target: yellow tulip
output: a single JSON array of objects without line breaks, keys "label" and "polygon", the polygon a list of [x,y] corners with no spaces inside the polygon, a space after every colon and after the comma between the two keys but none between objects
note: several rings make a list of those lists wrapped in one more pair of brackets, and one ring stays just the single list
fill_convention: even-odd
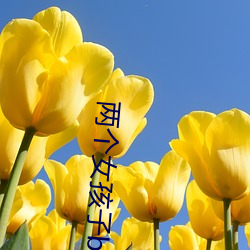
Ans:
[{"label": "yellow tulip", "polygon": [[[244,225],[248,223],[250,223],[250,215],[249,211],[250,203],[250,192],[249,194],[242,198],[243,199],[236,200],[231,202],[231,219],[232,223],[236,223],[239,225]],[[212,200],[213,209],[219,218],[223,219],[223,205],[220,201],[214,200]]]},{"label": "yellow tulip", "polygon": [[212,198],[220,200],[227,199],[233,200],[242,198],[249,192],[250,170],[249,166],[250,158],[250,119],[249,115],[242,111],[237,109],[233,109],[228,111],[223,112],[218,115],[202,111],[192,112],[181,119],[178,125],[179,135],[180,139],[171,141],[171,147],[188,161],[191,167],[193,175],[199,187],[204,193]]},{"label": "yellow tulip", "polygon": [[203,238],[210,240],[216,241],[222,239],[224,236],[224,222],[218,217],[213,209],[212,203],[210,198],[203,193],[199,188],[194,179],[193,181],[189,183],[186,194],[187,206],[188,213],[191,225],[196,234]]},{"label": "yellow tulip", "polygon": [[121,233],[120,237],[117,233],[113,232],[110,233],[111,238],[114,240],[115,250],[126,249],[130,246],[132,245],[134,250],[150,250],[154,248],[154,239],[153,224],[148,222],[142,222],[132,217],[133,218],[128,218],[124,220],[122,226]]},{"label": "yellow tulip", "polygon": [[49,214],[48,216],[44,216],[39,219],[35,224],[29,234],[31,242],[32,248],[32,249],[47,250],[64,250],[68,249],[70,234],[71,228],[70,224],[66,224],[66,221],[60,217],[58,215],[55,210],[52,210]]},{"label": "yellow tulip", "polygon": [[152,222],[154,218],[160,221],[165,221],[171,219],[178,213],[181,208],[183,203],[185,190],[190,176],[190,167],[184,160],[173,151],[169,151],[162,159],[160,165],[153,162],[136,162],[127,167],[117,166],[117,169],[113,172],[114,176],[114,187],[130,214],[138,220]]},{"label": "yellow tulip", "polygon": [[[152,104],[154,94],[152,85],[148,79],[137,76],[124,76],[123,72],[119,69],[116,69],[113,73],[106,86],[103,91],[93,98],[84,108],[79,118],[80,124],[80,128],[78,138],[78,142],[82,151],[85,155],[90,156],[97,153],[106,154],[113,157],[120,157],[124,155],[138,134],[142,131],[146,124],[146,118],[144,117]],[[100,125],[95,123],[95,118],[98,123],[102,122],[104,118],[100,113],[105,111],[101,104],[97,104],[97,102],[112,103],[116,105],[115,110],[119,110],[119,102],[120,104],[120,115],[117,113],[108,112],[107,116],[113,116],[113,113],[117,119],[119,115],[119,124],[117,124],[117,120],[115,120],[113,126]],[[95,139],[100,140],[110,140],[110,143],[106,143],[98,141],[94,141]],[[107,150],[117,139],[119,143]],[[111,124],[111,119],[107,119],[105,123]],[[107,130],[108,128],[113,136],[111,136]]]},{"label": "yellow tulip", "polygon": [[[41,169],[44,163],[45,159],[49,157],[50,155],[69,141],[76,137],[78,130],[78,123],[75,123],[74,125],[60,133],[46,137],[41,137],[35,136],[32,141],[25,161],[19,184],[23,184],[28,182],[32,180],[38,173]],[[24,135],[24,131],[14,128],[3,115],[0,108],[0,136],[1,140],[0,149],[0,155],[1,159],[0,164],[0,180],[8,180],[19,148],[22,141]]]},{"label": "yellow tulip", "polygon": [[[169,232],[169,245],[171,250],[206,250],[207,248],[207,240],[201,237],[196,234],[195,233],[189,223],[186,225],[181,225],[173,226]],[[224,240],[220,240],[218,241],[212,241],[211,248],[209,249],[214,250],[224,250]]]},{"label": "yellow tulip", "polygon": [[[62,218],[66,219],[71,222],[75,221],[81,224],[85,223],[90,185],[91,179],[90,177],[93,172],[94,168],[92,158],[82,155],[75,155],[69,159],[65,165],[55,161],[51,160],[47,160],[45,163],[45,169],[52,183],[54,189],[55,197],[55,206],[58,213]],[[109,217],[109,213],[115,213],[118,206],[120,200],[118,196],[113,191],[110,195],[110,200],[114,199],[109,205],[108,210],[107,207],[106,201],[104,198],[104,204],[98,203],[100,207],[97,206],[94,219],[95,221],[99,221],[98,220],[101,208],[102,210],[102,221],[108,226]],[[100,180],[103,186],[110,188],[111,182],[106,182],[106,176],[101,175]],[[94,223],[94,235],[97,230],[98,225]],[[103,194],[107,196],[109,192],[104,188]],[[100,188],[98,188],[98,194],[100,198]],[[102,224],[101,231],[105,230]]]},{"label": "yellow tulip", "polygon": [[83,39],[81,29],[77,21],[70,13],[66,11],[62,11],[56,7],[51,7],[47,9],[40,12],[35,15],[33,19],[41,25],[49,34],[51,38],[54,51],[57,57],[63,56],[72,49],[75,45],[82,43]]},{"label": "yellow tulip", "polygon": [[114,62],[112,53],[102,46],[95,44],[82,42],[82,35],[80,27],[74,17],[68,12],[52,7],[37,14],[33,20],[23,19],[15,19],[6,25],[2,32],[0,39],[0,51],[1,55],[0,66],[0,100],[3,112],[12,125],[23,130],[32,127],[37,131],[37,135],[47,135],[61,132],[73,124],[76,120],[81,110],[91,97],[97,93],[110,76],[113,69]]},{"label": "yellow tulip", "polygon": [[[169,246],[171,250],[191,250],[189,249],[195,250],[199,250],[199,244],[198,244],[196,236],[194,232],[190,227],[183,225],[176,225],[178,226],[173,226],[169,232]],[[205,244],[205,240],[204,238],[204,243],[202,244]]]},{"label": "yellow tulip", "polygon": [[28,224],[30,230],[34,224],[41,217],[46,214],[46,210],[49,205],[51,200],[51,196],[50,189],[48,184],[42,180],[37,179],[36,183],[30,182],[26,183],[25,185],[19,186],[16,192],[15,198],[11,212],[10,219],[7,229],[7,233],[13,233],[26,221]]}]

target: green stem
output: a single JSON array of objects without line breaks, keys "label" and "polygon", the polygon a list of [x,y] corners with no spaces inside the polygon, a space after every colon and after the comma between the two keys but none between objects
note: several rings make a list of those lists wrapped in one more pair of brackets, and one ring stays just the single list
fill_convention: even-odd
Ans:
[{"label": "green stem", "polygon": [[233,221],[233,250],[238,250],[238,234],[239,222],[235,221]]},{"label": "green stem", "polygon": [[225,245],[225,250],[232,250],[232,237],[231,220],[231,200],[229,199],[225,199],[223,200],[224,208],[224,227]]},{"label": "green stem", "polygon": [[76,221],[72,221],[71,230],[70,238],[69,247],[68,249],[70,250],[74,250],[75,246],[75,239],[76,233],[78,222]]},{"label": "green stem", "polygon": [[211,248],[212,240],[211,239],[207,239],[207,241],[206,250],[210,250]]},{"label": "green stem", "polygon": [[155,218],[154,219],[153,221],[154,225],[154,250],[160,250],[160,242],[159,238],[160,240],[159,224],[159,219]]},{"label": "green stem", "polygon": [[2,202],[6,189],[8,181],[6,180],[1,180],[0,183],[1,181],[0,186],[0,207],[2,203]]},{"label": "green stem", "polygon": [[10,214],[14,199],[16,191],[19,181],[25,160],[31,141],[36,132],[34,128],[28,128],[25,132],[24,136],[15,160],[8,183],[6,188],[6,192],[3,198],[2,204],[0,210],[0,246],[2,246],[4,241],[6,231],[9,219]]},{"label": "green stem", "polygon": [[[95,206],[96,208],[95,204],[92,204],[91,206],[87,206],[87,210],[85,222],[84,227],[84,232],[82,240],[81,249],[81,250],[85,250],[88,249],[87,243],[88,241],[88,237],[91,236],[92,236],[93,224],[94,223],[90,223],[87,221],[87,217],[89,214],[89,220],[92,221],[94,220]],[[97,186],[99,182],[100,172],[98,171],[96,171],[92,179],[92,184],[93,186]],[[97,166],[102,159],[103,159],[103,155],[98,153],[96,154],[95,155],[95,160]],[[93,192],[98,189],[94,187],[92,187],[91,186],[90,191],[92,194]],[[88,201],[88,205],[92,202],[92,199],[90,195],[89,194]]]}]

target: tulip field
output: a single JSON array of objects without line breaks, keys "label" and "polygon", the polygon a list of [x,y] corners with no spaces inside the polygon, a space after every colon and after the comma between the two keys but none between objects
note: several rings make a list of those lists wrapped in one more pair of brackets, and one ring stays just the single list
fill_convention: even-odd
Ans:
[{"label": "tulip field", "polygon": [[244,1],[240,3],[224,2],[215,3],[195,2],[172,3],[161,0],[157,3],[150,1],[113,1],[73,2],[51,1],[29,2],[13,0],[13,3],[3,3],[0,39],[0,237],[0,250],[84,250],[91,249],[114,250],[244,250],[250,247],[250,129],[249,82],[250,34],[248,30],[250,19],[250,3]]}]

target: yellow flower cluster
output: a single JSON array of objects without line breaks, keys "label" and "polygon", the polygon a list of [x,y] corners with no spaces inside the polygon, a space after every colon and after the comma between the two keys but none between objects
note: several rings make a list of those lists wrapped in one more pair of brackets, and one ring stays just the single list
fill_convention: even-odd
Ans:
[{"label": "yellow flower cluster", "polygon": [[[250,241],[249,231],[250,214],[248,209],[250,204],[249,184],[250,180],[250,116],[241,110],[235,109],[229,110],[217,115],[209,112],[196,111],[182,117],[178,125],[179,138],[170,142],[171,150],[164,155],[160,163],[136,161],[128,166],[112,165],[112,159],[119,158],[125,154],[137,136],[142,132],[147,122],[145,116],[153,103],[154,91],[149,79],[135,75],[125,76],[121,69],[114,69],[114,56],[108,49],[98,44],[83,41],[81,29],[77,21],[71,14],[56,7],[52,7],[36,14],[33,19],[14,19],[3,28],[0,37],[0,157],[0,245],[11,244],[8,238],[13,234],[17,234],[21,225],[27,223],[32,249],[37,250],[74,249],[75,241],[82,241],[81,249],[86,249],[92,239],[103,240],[99,246],[92,245],[90,249],[123,250],[159,250],[162,237],[159,232],[159,224],[175,217],[182,207],[185,197],[190,223],[173,226],[169,233],[169,246],[171,250],[226,249],[237,249],[237,231],[239,225],[246,225],[245,232]],[[83,155],[73,155],[65,164],[49,159],[51,154],[76,137]],[[120,213],[119,203],[120,199],[132,217],[124,220],[120,234],[109,230]],[[50,186],[42,180],[33,181],[43,165],[53,187],[55,204],[55,209],[46,215],[51,199]],[[119,110],[111,109],[110,106],[119,104]],[[92,161],[96,157],[101,159],[97,165]],[[102,173],[96,181],[95,177],[97,172]],[[93,213],[88,209],[94,204]],[[231,234],[231,222],[235,233]],[[194,179],[190,181],[191,172]],[[89,232],[90,222],[93,226]],[[113,242],[105,242],[111,238]],[[108,233],[110,238],[104,238]],[[117,122],[115,127],[113,121]]]}]

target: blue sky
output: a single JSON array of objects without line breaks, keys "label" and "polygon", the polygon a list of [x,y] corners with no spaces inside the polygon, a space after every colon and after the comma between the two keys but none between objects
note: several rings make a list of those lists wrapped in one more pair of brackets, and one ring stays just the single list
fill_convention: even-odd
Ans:
[{"label": "blue sky", "polygon": [[[147,77],[152,81],[155,91],[155,98],[154,103],[147,116],[148,124],[144,131],[136,140],[126,155],[115,162],[126,165],[138,160],[143,161],[153,161],[159,163],[164,154],[169,150],[169,141],[177,137],[177,123],[182,116],[194,110],[204,110],[218,113],[236,107],[250,113],[250,107],[250,1],[246,0],[236,1],[231,0],[207,1],[193,0],[189,1],[143,0],[123,0],[60,1],[44,0],[40,1],[24,0],[2,1],[0,12],[0,29],[11,19],[21,17],[32,18],[34,14],[43,9],[53,5],[70,12],[76,17],[82,28],[85,41],[90,41],[103,45],[113,52],[115,59],[115,67],[120,67],[127,75],[132,74],[141,75]],[[188,220],[184,204],[183,208],[176,218],[160,225],[163,240],[161,249],[168,249],[167,243],[169,226],[177,224],[185,224]],[[64,163],[71,155],[80,153],[77,145],[75,141],[55,154],[54,158]],[[241,239],[240,249],[247,249],[245,237],[241,230],[240,241]],[[119,231],[121,218],[114,226],[115,231]],[[45,179],[43,171],[38,177]],[[129,215],[123,211],[122,218]]]}]

